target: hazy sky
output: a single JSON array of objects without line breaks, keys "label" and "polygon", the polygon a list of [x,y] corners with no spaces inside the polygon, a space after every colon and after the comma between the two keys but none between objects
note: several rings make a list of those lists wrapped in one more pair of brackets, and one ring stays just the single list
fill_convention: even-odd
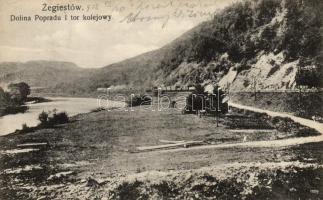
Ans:
[{"label": "hazy sky", "polygon": [[[53,0],[49,1],[35,0],[0,0],[0,62],[7,61],[52,60],[68,61],[73,62],[82,67],[101,67],[163,46],[182,34],[202,21],[209,19],[212,14],[237,0],[116,0]],[[55,13],[48,11],[42,11],[44,4],[51,5],[81,5],[81,11],[59,11]],[[88,16],[92,14],[95,15],[112,15],[111,21],[70,21],[70,15],[79,15],[81,20],[83,14]],[[35,15],[44,16],[61,16],[62,21],[35,21]],[[20,16],[30,16],[33,21],[11,21],[11,15]],[[66,14],[68,18],[66,22],[64,18]]]}]

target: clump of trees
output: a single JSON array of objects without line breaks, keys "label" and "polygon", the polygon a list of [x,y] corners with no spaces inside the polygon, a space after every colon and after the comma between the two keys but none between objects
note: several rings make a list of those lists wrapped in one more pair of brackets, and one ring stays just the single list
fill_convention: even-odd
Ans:
[{"label": "clump of trees", "polygon": [[22,129],[18,132],[23,133],[27,133],[32,132],[41,128],[52,128],[56,125],[68,123],[69,121],[69,117],[67,113],[65,112],[57,112],[55,108],[53,111],[44,112],[46,111],[44,111],[39,114],[38,119],[40,122],[40,124],[38,126],[34,127],[29,127],[26,123],[22,124]]},{"label": "clump of trees", "polygon": [[3,109],[4,109],[11,104],[10,97],[9,93],[4,91],[3,88],[0,87],[0,108]]},{"label": "clump of trees", "polygon": [[20,82],[20,83],[9,84],[8,86],[8,90],[6,91],[2,88],[0,86],[0,116],[3,115],[13,113],[22,112],[26,110],[27,109],[25,106],[21,106],[26,102],[28,96],[30,93],[30,88],[28,84],[24,82]]},{"label": "clump of trees", "polygon": [[28,95],[30,95],[30,87],[27,83],[23,82],[19,82],[21,83],[12,83],[8,85],[9,95],[10,93],[10,98],[17,103],[20,104],[24,103],[27,99]]},{"label": "clump of trees", "polygon": [[54,109],[53,111],[46,112],[44,111],[39,114],[38,119],[40,122],[40,126],[45,127],[52,127],[56,125],[68,123],[69,121],[69,117],[67,113],[65,112],[58,112]]},{"label": "clump of trees", "polygon": [[183,112],[186,113],[196,113],[199,111],[204,110],[208,113],[210,114],[214,114],[217,112],[226,113],[228,110],[228,104],[223,102],[225,95],[225,93],[217,86],[214,87],[214,90],[212,94],[205,92],[204,87],[198,84],[194,87],[196,88],[186,99],[186,107],[185,107]]}]

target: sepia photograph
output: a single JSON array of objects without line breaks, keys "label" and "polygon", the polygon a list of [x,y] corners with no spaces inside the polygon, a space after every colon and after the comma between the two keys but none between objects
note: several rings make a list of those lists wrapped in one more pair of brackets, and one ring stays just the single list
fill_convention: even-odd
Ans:
[{"label": "sepia photograph", "polygon": [[323,0],[0,0],[0,200],[189,200],[323,200]]}]

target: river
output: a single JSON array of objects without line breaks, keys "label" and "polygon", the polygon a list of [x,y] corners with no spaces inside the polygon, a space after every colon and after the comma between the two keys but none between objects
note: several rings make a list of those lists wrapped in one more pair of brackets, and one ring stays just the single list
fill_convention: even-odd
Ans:
[{"label": "river", "polygon": [[[21,129],[23,123],[27,124],[27,126],[32,127],[39,125],[38,115],[43,111],[52,111],[53,109],[57,109],[57,112],[63,111],[67,112],[69,116],[74,116],[78,114],[91,112],[90,111],[99,107],[97,99],[93,98],[80,98],[58,97],[52,98],[46,97],[46,99],[52,100],[49,102],[31,104],[27,104],[29,108],[25,113],[11,114],[0,117],[0,136],[8,134],[13,132],[17,129]],[[109,107],[120,107],[124,106],[122,102],[109,102]]]}]

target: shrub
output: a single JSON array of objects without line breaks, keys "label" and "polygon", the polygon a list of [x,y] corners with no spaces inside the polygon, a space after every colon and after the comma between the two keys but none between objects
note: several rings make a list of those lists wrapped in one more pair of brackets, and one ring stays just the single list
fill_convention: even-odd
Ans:
[{"label": "shrub", "polygon": [[39,114],[38,118],[42,125],[43,124],[47,124],[48,120],[48,113],[47,113],[44,111],[43,111]]},{"label": "shrub", "polygon": [[55,125],[56,124],[62,124],[67,123],[69,122],[69,118],[67,113],[65,112],[61,112],[59,113],[54,113],[52,117],[48,119],[50,120],[49,121],[50,123]]},{"label": "shrub", "polygon": [[132,107],[136,106],[145,105],[151,105],[152,101],[152,97],[151,97],[148,95],[134,95],[136,96],[132,96],[128,99],[127,104],[128,106],[132,106]]},{"label": "shrub", "polygon": [[99,108],[92,109],[91,112],[95,112],[93,113],[102,111],[106,110],[102,107],[97,107]]},{"label": "shrub", "polygon": [[28,133],[34,130],[35,129],[31,127],[27,127],[29,126],[25,123],[23,124],[22,125],[22,129],[18,132],[23,133]]},{"label": "shrub", "polygon": [[301,128],[300,129],[296,131],[296,135],[297,137],[301,137],[316,136],[321,134],[314,129],[306,127],[303,127]]},{"label": "shrub", "polygon": [[[47,112],[43,111],[44,112],[40,113],[38,118],[40,122],[40,125],[46,127],[51,127],[58,124],[62,124],[67,123],[69,122],[69,118],[67,113],[66,112],[62,112],[56,113],[56,112],[55,108],[52,112]],[[49,115],[52,113],[54,113],[51,116]]]},{"label": "shrub", "polygon": [[22,131],[27,130],[29,128],[25,122],[23,125],[22,123]]}]

